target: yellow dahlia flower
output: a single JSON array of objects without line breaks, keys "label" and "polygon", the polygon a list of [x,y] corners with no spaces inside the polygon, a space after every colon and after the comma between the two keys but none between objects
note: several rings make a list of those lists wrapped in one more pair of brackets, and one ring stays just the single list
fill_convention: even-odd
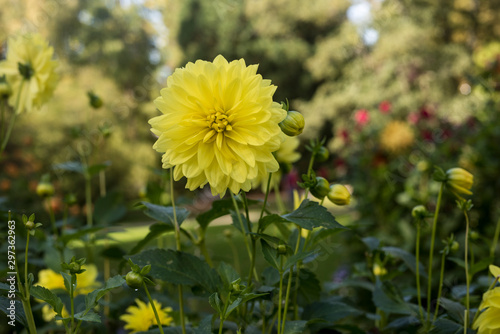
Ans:
[{"label": "yellow dahlia flower", "polygon": [[40,108],[52,95],[58,80],[58,76],[55,71],[57,65],[57,61],[52,60],[53,54],[53,48],[38,34],[26,35],[15,38],[10,38],[8,42],[8,47],[6,60],[0,62],[0,76],[5,75],[7,81],[12,89],[12,93],[9,98],[9,103],[12,107],[17,108],[16,113],[27,112]]},{"label": "yellow dahlia flower", "polygon": [[469,190],[472,188],[474,179],[473,174],[464,169],[459,167],[455,167],[450,169],[446,171],[447,180],[446,181],[446,185],[450,187],[452,191],[453,191],[459,194],[472,195],[472,192]]},{"label": "yellow dahlia flower", "polygon": [[281,130],[278,124],[286,117],[286,111],[272,99],[276,87],[256,73],[258,65],[246,66],[244,59],[228,62],[221,54],[211,62],[199,60],[175,71],[167,80],[167,87],[161,90],[161,96],[154,101],[156,106],[164,114],[149,120],[153,133],[159,137],[153,148],[159,152],[164,152],[162,160],[164,169],[174,167],[174,179],[187,178],[186,188],[193,190],[206,184],[210,185],[212,194],[223,196],[228,188],[234,193],[250,190],[252,181],[258,177],[278,170],[279,166],[272,153],[281,146]]},{"label": "yellow dahlia flower", "polygon": [[[127,314],[120,316],[120,319],[127,323],[124,328],[133,331],[130,333],[134,333],[142,331],[146,331],[153,325],[158,325],[155,317],[154,312],[150,303],[147,305],[139,299],[134,300],[138,306],[129,306],[126,310]],[[173,322],[173,318],[169,316],[169,313],[173,311],[171,307],[162,308],[162,304],[153,299],[153,302],[158,313],[162,326],[168,326]]]},{"label": "yellow dahlia flower", "polygon": [[497,287],[488,291],[483,295],[483,299],[480,305],[479,310],[480,314],[474,322],[473,329],[477,330],[477,334],[495,334],[500,333],[500,287]]},{"label": "yellow dahlia flower", "polygon": [[409,147],[414,143],[414,133],[409,125],[402,121],[391,121],[382,131],[380,138],[380,143],[383,149],[391,153],[397,154],[403,151]]},{"label": "yellow dahlia flower", "polygon": [[[81,268],[87,270],[81,274],[77,275],[77,286],[75,290],[75,296],[82,294],[87,294],[100,287],[101,283],[97,281],[98,272],[96,266],[92,264],[87,265],[83,265]],[[64,280],[62,275],[50,269],[43,269],[38,273],[39,281],[34,285],[39,285],[44,287],[50,290],[56,290],[58,289],[65,290]]]},{"label": "yellow dahlia flower", "polygon": [[[57,314],[54,310],[49,304],[45,304],[42,308],[42,316],[45,322],[49,322],[52,321]],[[65,306],[63,306],[62,315],[62,317],[69,317],[70,315]],[[62,320],[58,320],[55,322],[59,325],[62,325]]]}]

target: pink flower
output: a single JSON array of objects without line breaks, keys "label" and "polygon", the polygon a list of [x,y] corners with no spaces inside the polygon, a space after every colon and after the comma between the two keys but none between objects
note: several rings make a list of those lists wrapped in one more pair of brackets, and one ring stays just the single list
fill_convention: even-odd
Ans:
[{"label": "pink flower", "polygon": [[367,124],[368,123],[370,118],[369,115],[368,111],[365,109],[359,109],[361,110],[357,110],[354,115],[354,118],[356,122],[359,126],[363,126]]},{"label": "pink flower", "polygon": [[408,114],[408,122],[412,124],[417,124],[419,122],[420,118],[419,113],[415,112],[410,112],[412,113]]},{"label": "pink flower", "polygon": [[382,101],[379,105],[379,107],[378,107],[381,113],[386,114],[387,114],[391,111],[391,107],[392,107],[390,102],[388,101]]}]

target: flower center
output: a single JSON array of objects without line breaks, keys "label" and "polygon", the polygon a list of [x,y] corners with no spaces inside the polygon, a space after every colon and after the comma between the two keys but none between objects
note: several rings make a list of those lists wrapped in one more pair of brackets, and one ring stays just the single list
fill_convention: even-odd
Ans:
[{"label": "flower center", "polygon": [[207,121],[208,127],[214,130],[219,133],[225,131],[225,130],[229,131],[233,129],[229,123],[228,116],[222,111],[215,111],[206,117]]},{"label": "flower center", "polygon": [[34,70],[29,62],[25,64],[19,63],[18,64],[18,70],[19,72],[25,80],[30,80],[34,73]]}]

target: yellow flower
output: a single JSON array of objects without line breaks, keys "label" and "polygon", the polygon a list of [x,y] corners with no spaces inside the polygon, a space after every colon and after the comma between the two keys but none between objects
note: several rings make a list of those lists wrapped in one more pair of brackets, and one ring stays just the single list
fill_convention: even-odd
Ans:
[{"label": "yellow flower", "polygon": [[[83,265],[82,268],[87,270],[81,274],[77,275],[77,286],[75,291],[75,295],[87,294],[100,287],[101,283],[97,281],[98,272],[96,266],[92,264],[87,265]],[[39,281],[34,285],[39,285],[44,287],[50,290],[54,290],[61,289],[65,290],[64,280],[61,274],[57,273],[50,269],[44,269],[39,272]]]},{"label": "yellow flower", "polygon": [[349,191],[344,185],[338,184],[334,184],[330,186],[330,187],[328,195],[327,195],[330,201],[335,204],[340,206],[347,205],[349,204],[351,199],[351,195]]},{"label": "yellow flower", "polygon": [[381,266],[377,263],[376,262],[373,266],[373,274],[376,276],[383,276],[387,274],[387,269]]},{"label": "yellow flower", "polygon": [[462,168],[456,167],[457,168],[452,168],[446,171],[446,177],[447,175],[446,184],[453,189],[451,190],[459,194],[472,195],[472,193],[470,190],[473,184],[473,175],[469,172]]},{"label": "yellow flower", "polygon": [[[42,316],[45,321],[48,322],[52,321],[57,314],[51,306],[47,304],[45,304],[42,308]],[[65,306],[64,305],[62,312],[62,317],[68,317],[70,316]],[[58,325],[62,325],[62,321],[60,320],[55,321]]]},{"label": "yellow flower", "polygon": [[8,47],[6,60],[0,62],[0,76],[5,75],[7,81],[12,89],[12,93],[9,98],[9,104],[13,107],[17,107],[16,113],[27,112],[40,108],[52,95],[58,80],[58,76],[55,72],[57,65],[57,61],[52,60],[53,54],[53,48],[38,34],[26,35],[15,38],[10,38],[8,42]]},{"label": "yellow flower", "polygon": [[391,153],[397,154],[403,151],[409,147],[414,143],[414,133],[409,125],[402,121],[391,121],[382,131],[380,139],[380,143],[383,149]]},{"label": "yellow flower", "polygon": [[278,170],[279,166],[272,153],[281,146],[281,130],[278,124],[286,117],[286,111],[277,103],[272,100],[276,87],[256,73],[258,65],[251,65],[247,67],[243,59],[229,62],[220,54],[211,62],[199,60],[175,71],[167,80],[167,87],[161,90],[161,96],[155,100],[155,105],[164,114],[149,120],[153,133],[159,137],[153,148],[159,152],[164,152],[162,160],[164,169],[174,167],[174,178],[179,181],[184,175],[187,179],[186,188],[193,190],[206,184],[210,185],[212,194],[223,196],[228,188],[234,193],[250,190],[252,181],[258,177]]},{"label": "yellow flower", "polygon": [[480,305],[479,309],[480,313],[473,325],[473,329],[477,330],[477,334],[493,334],[500,333],[500,287],[497,287],[488,291],[483,295],[483,299]]},{"label": "yellow flower", "polygon": [[490,265],[489,268],[491,274],[495,277],[500,277],[500,267],[494,265]]},{"label": "yellow flower", "polygon": [[[146,331],[153,325],[158,325],[156,319],[155,315],[150,303],[147,305],[139,299],[134,300],[138,306],[129,306],[126,310],[127,314],[120,316],[120,319],[126,322],[125,329],[132,330],[131,334],[142,331]],[[173,322],[173,318],[169,316],[169,313],[173,311],[171,307],[162,308],[162,304],[153,299],[153,302],[158,313],[162,326],[168,326]]]}]

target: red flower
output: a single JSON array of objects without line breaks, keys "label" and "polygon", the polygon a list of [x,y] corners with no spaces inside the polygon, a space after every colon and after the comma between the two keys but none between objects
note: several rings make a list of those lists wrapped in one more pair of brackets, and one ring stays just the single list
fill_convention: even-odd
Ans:
[{"label": "red flower", "polygon": [[365,109],[359,109],[361,110],[357,110],[354,115],[354,118],[356,122],[359,126],[363,126],[368,123],[370,118],[369,115],[368,111]]},{"label": "red flower", "polygon": [[378,107],[381,113],[386,114],[390,112],[392,107],[390,102],[388,101],[382,101],[379,105],[379,107]]}]

